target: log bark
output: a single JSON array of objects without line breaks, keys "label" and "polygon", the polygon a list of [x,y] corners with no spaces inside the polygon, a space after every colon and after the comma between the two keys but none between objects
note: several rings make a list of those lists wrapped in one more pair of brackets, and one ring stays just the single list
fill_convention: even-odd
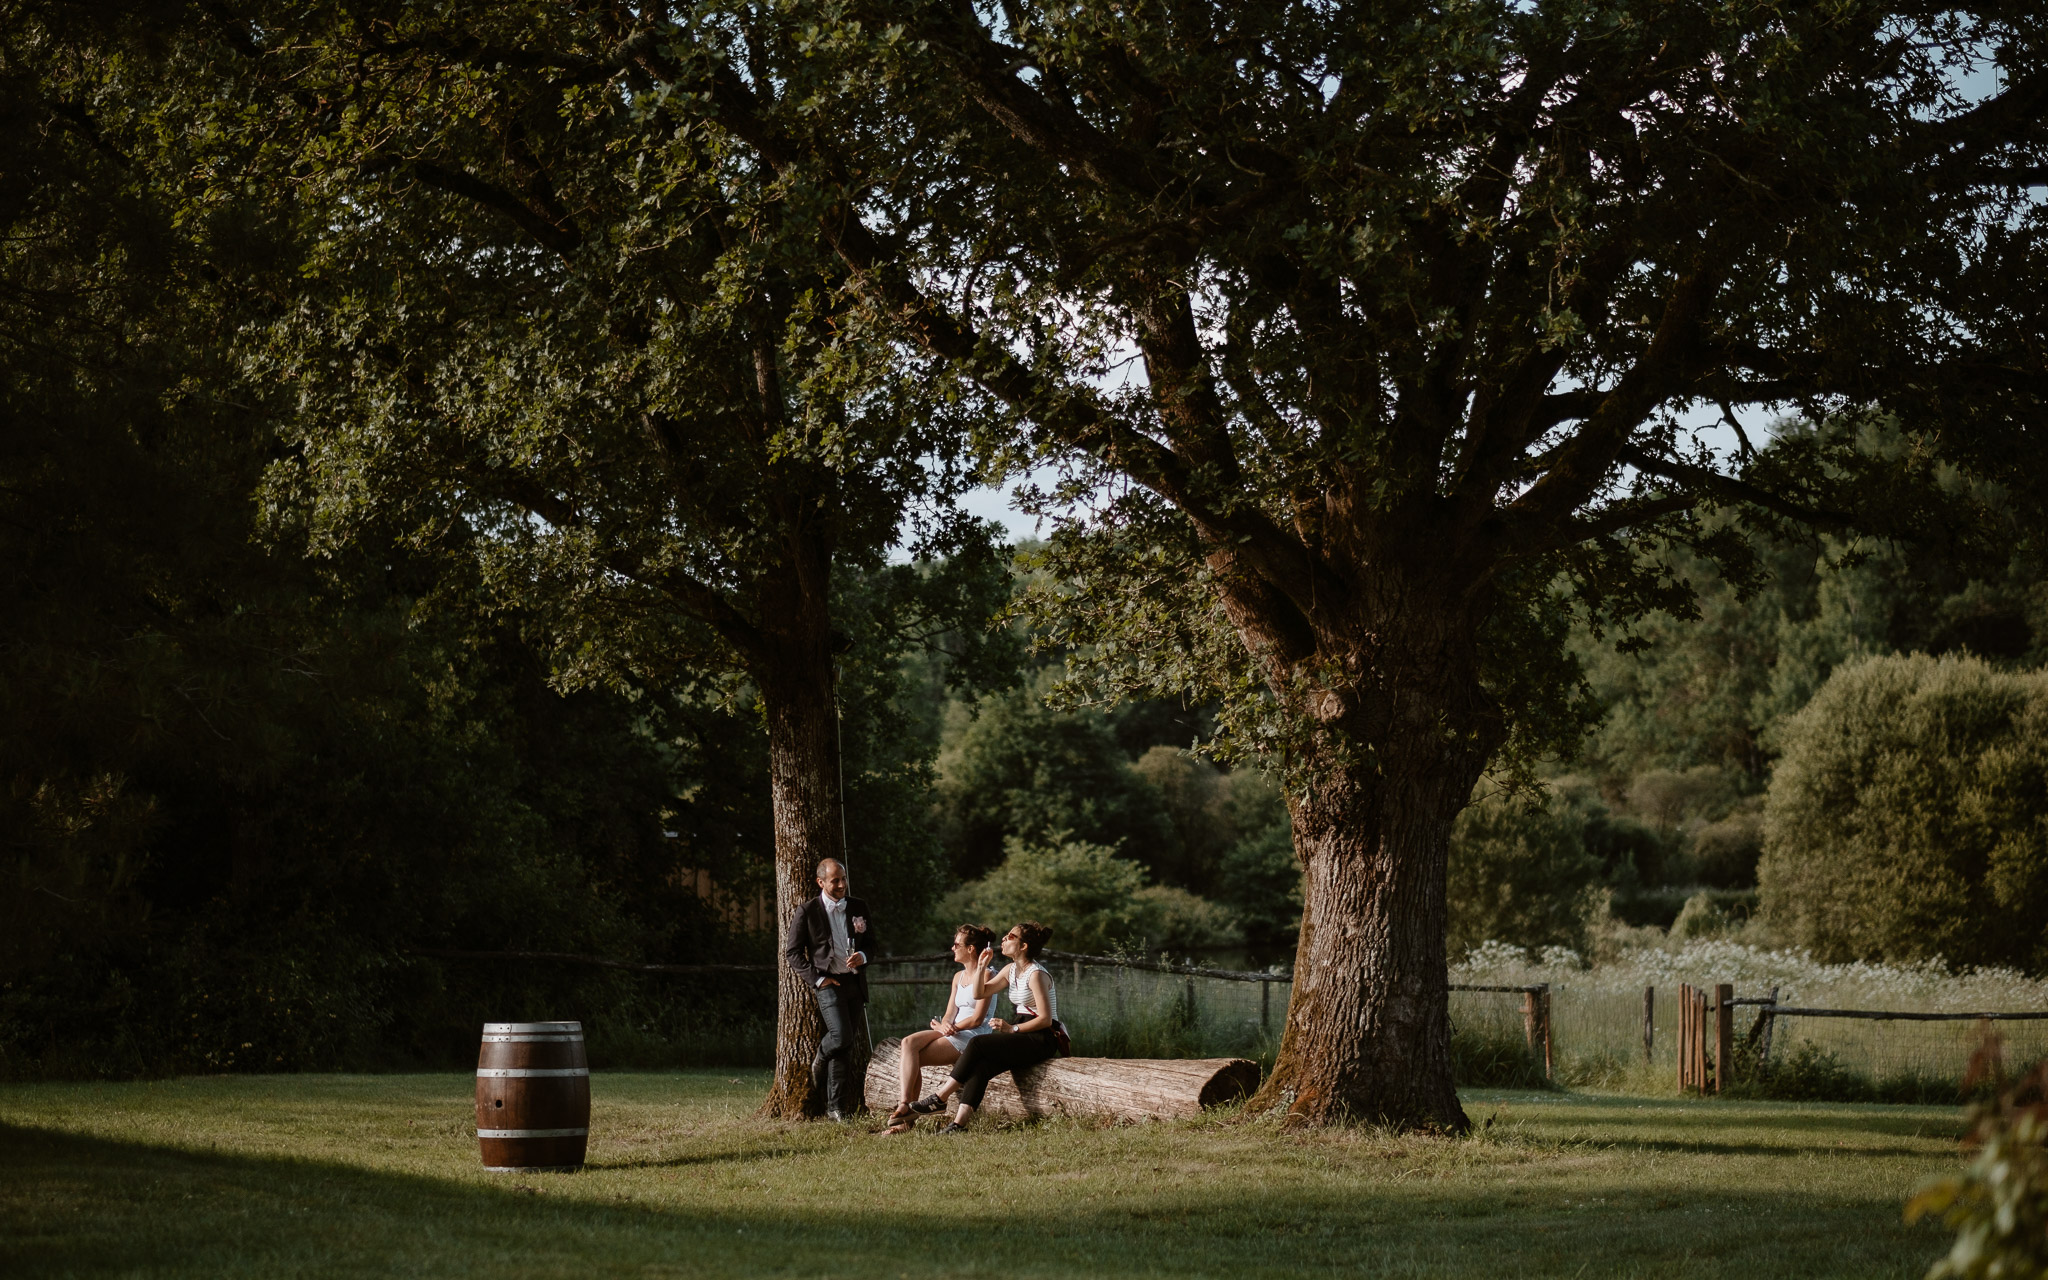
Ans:
[{"label": "log bark", "polygon": [[[1258,1086],[1258,1065],[1246,1059],[1163,1060],[1058,1058],[1017,1073],[997,1077],[988,1088],[980,1113],[1018,1120],[1061,1115],[1102,1120],[1164,1120],[1198,1117],[1204,1109],[1248,1096]],[[866,1074],[866,1092],[873,1106],[892,1105],[899,1096],[897,1040],[892,1039],[876,1046]],[[936,1092],[948,1077],[948,1067],[925,1067],[920,1096]]]}]

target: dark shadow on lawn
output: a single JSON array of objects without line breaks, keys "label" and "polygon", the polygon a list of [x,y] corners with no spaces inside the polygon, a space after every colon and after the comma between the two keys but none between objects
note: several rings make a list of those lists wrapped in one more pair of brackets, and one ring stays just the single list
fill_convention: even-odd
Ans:
[{"label": "dark shadow on lawn", "polygon": [[1027,1224],[997,1198],[1002,1178],[991,1173],[983,1199],[963,1210],[958,1181],[934,1182],[931,1204],[866,1204],[860,1186],[845,1187],[844,1213],[824,1221],[777,1209],[699,1211],[688,1204],[598,1199],[589,1183],[572,1176],[516,1176],[486,1185],[318,1162],[197,1152],[0,1125],[0,1273],[13,1276],[342,1276],[404,1274],[543,1277],[606,1274],[938,1276],[993,1270],[1015,1275],[1285,1277],[1311,1273],[1417,1276],[1678,1275],[1918,1276],[1939,1245],[1935,1235],[1902,1227],[1896,1203],[1810,1195],[1675,1192],[1660,1200],[1634,1190],[1620,1167],[1609,1190],[1552,1186],[1540,1177],[1509,1189],[1484,1176],[1465,1187],[1423,1180],[1215,1197],[1198,1185],[1151,1185],[1137,1175],[1061,1210],[1057,1221]]}]

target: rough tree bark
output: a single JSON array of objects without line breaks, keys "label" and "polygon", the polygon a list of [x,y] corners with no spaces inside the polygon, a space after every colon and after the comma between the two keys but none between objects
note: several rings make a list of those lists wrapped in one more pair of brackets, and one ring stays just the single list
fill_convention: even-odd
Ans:
[{"label": "rough tree bark", "polygon": [[[782,933],[803,903],[816,894],[815,867],[825,858],[844,859],[845,851],[840,814],[838,741],[833,687],[829,593],[830,551],[820,540],[800,527],[790,536],[790,558],[763,593],[762,623],[767,649],[755,667],[767,722],[770,786],[776,856],[777,1042],[774,1080],[758,1114],[768,1118],[799,1118],[820,1113],[823,1103],[812,1086],[811,1065],[824,1031],[812,992],[780,959]],[[864,1060],[850,1065],[864,1071]]]},{"label": "rough tree bark", "polygon": [[1312,648],[1288,643],[1286,620],[1266,613],[1264,593],[1231,593],[1228,609],[1250,651],[1264,656],[1271,688],[1314,728],[1298,760],[1290,807],[1295,848],[1305,876],[1303,917],[1286,1026],[1274,1067],[1252,1104],[1254,1110],[1284,1108],[1290,1123],[1320,1124],[1352,1119],[1458,1132],[1469,1126],[1451,1079],[1447,960],[1445,953],[1447,856],[1451,827],[1501,740],[1501,715],[1477,679],[1478,613],[1473,591],[1396,561],[1377,566],[1381,589],[1355,595],[1376,604],[1314,619]]}]

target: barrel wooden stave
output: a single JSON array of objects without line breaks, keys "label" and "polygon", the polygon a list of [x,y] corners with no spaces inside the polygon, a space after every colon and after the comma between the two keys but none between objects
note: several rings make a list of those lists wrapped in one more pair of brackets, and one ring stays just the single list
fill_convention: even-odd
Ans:
[{"label": "barrel wooden stave", "polygon": [[580,1022],[496,1023],[485,1025],[480,1051],[476,1088],[477,1126],[483,1165],[491,1171],[528,1171],[581,1168],[587,1151],[590,1098],[587,1059]]}]

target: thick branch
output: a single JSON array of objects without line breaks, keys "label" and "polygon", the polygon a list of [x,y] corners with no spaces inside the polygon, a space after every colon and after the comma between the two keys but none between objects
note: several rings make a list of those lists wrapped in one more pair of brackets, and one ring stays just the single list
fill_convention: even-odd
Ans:
[{"label": "thick branch", "polygon": [[1056,161],[1077,170],[1098,186],[1128,191],[1148,199],[1158,195],[1167,184],[1146,156],[1123,146],[1088,123],[1070,104],[1039,93],[1016,78],[1014,53],[999,45],[967,6],[952,29],[933,27],[925,30],[935,46],[949,45],[948,35],[963,36],[969,47],[955,49],[958,78],[970,96],[1018,139]]},{"label": "thick branch", "polygon": [[[704,623],[754,663],[766,650],[765,638],[759,628],[736,609],[723,593],[676,567],[650,565],[643,556],[619,547],[603,553],[604,567],[669,598],[684,611]],[[506,500],[558,528],[572,528],[582,523],[571,504],[560,496],[524,479],[497,478],[496,488]]]},{"label": "thick branch", "polygon": [[1748,504],[1809,524],[1847,527],[1853,518],[1846,513],[1807,507],[1761,487],[1705,467],[1655,455],[1631,447],[1621,450],[1619,460],[1641,472],[1692,486],[1696,493],[1706,493],[1726,500]]},{"label": "thick branch", "polygon": [[569,257],[580,247],[581,239],[572,226],[565,230],[509,192],[462,170],[452,169],[427,161],[417,161],[412,166],[412,173],[423,183],[504,214],[535,240],[561,257]]},{"label": "thick branch", "polygon": [[1720,276],[1710,248],[1702,251],[1702,260],[1675,283],[1656,332],[1643,355],[1586,420],[1584,427],[1560,448],[1555,463],[1509,510],[1537,527],[1561,521],[1595,493],[1622,452],[1635,428],[1670,392],[1681,371],[1694,355],[1699,323]]}]

